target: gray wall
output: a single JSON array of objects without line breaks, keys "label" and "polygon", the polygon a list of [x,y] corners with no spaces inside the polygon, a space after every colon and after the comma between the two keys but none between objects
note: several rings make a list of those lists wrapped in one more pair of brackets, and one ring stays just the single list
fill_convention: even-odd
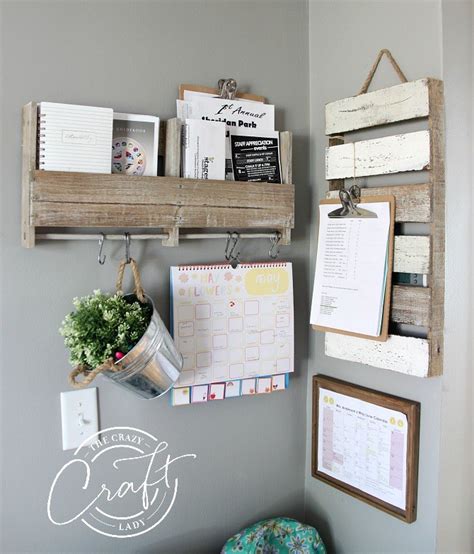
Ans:
[{"label": "gray wall", "polygon": [[455,549],[460,552],[474,552],[474,445],[472,400],[474,391],[473,368],[473,346],[474,281],[472,269],[473,251],[472,233],[474,229],[472,221],[473,199],[472,162],[473,154],[472,131],[473,94],[472,79],[472,58],[473,50],[472,3],[468,1],[442,1],[443,31],[443,75],[445,83],[446,107],[446,181],[447,185],[446,224],[446,294],[445,347],[447,360],[442,386],[437,548],[441,552],[448,552]]},{"label": "gray wall", "polygon": [[[133,18],[128,17],[130,2],[1,2],[2,137],[1,236],[1,442],[1,552],[217,552],[224,540],[239,528],[262,517],[281,514],[302,518],[318,527],[332,552],[469,552],[472,510],[469,500],[469,455],[466,446],[471,432],[469,340],[473,337],[469,321],[469,263],[459,261],[469,256],[470,130],[469,1],[311,1],[309,7],[305,1],[158,1],[137,3]],[[283,248],[282,256],[294,261],[296,325],[296,372],[285,394],[173,409],[164,400],[145,403],[104,382],[99,383],[101,426],[125,425],[142,428],[169,442],[175,453],[196,452],[199,460],[186,466],[180,476],[180,494],[170,516],[154,531],[132,541],[119,541],[94,534],[80,525],[54,527],[46,517],[46,501],[52,479],[71,454],[61,452],[59,393],[67,389],[67,354],[56,331],[74,296],[86,294],[95,288],[111,289],[122,250],[117,243],[106,245],[108,260],[103,268],[96,264],[96,244],[87,242],[44,242],[28,252],[20,247],[20,108],[31,99],[110,106],[120,111],[157,114],[164,118],[173,117],[178,82],[210,83],[230,74],[278,106],[278,127],[294,131],[294,180],[297,186],[297,227],[291,248]],[[431,76],[445,79],[447,118],[447,257],[446,378],[422,380],[324,357],[322,335],[307,331],[317,233],[316,205],[328,186],[324,179],[324,103],[356,93],[381,47],[389,47],[410,79]],[[318,371],[422,402],[422,421],[418,521],[409,526],[313,479],[310,474],[311,376]],[[132,244],[132,252],[141,264],[144,283],[164,316],[168,311],[168,267],[175,264],[222,261],[223,242],[198,241],[169,250],[156,243]],[[265,259],[269,244],[257,241],[243,245],[244,260]],[[394,84],[396,77],[384,64],[373,82],[373,88]]]},{"label": "gray wall", "polygon": [[[2,2],[2,147],[8,151],[8,164],[2,166],[2,390],[2,503],[3,552],[217,552],[225,539],[244,526],[266,516],[281,514],[303,517],[307,317],[299,318],[296,329],[296,373],[286,393],[179,409],[169,407],[167,400],[143,402],[103,381],[99,385],[101,427],[126,425],[141,428],[168,442],[176,454],[197,452],[198,461],[181,466],[179,495],[170,516],[155,530],[132,541],[103,538],[79,524],[56,528],[46,517],[46,500],[53,477],[71,455],[62,452],[59,393],[68,389],[66,378],[68,369],[67,356],[57,329],[74,296],[87,294],[95,288],[110,289],[114,285],[117,263],[123,253],[117,243],[106,245],[108,260],[103,268],[96,263],[97,244],[92,242],[47,242],[27,251],[20,246],[20,109],[29,100],[45,100],[112,107],[123,112],[159,114],[163,118],[174,117],[178,83],[186,82],[212,84],[220,77],[234,76],[242,86],[264,95],[278,107],[278,129],[290,129],[295,133],[294,178],[297,185],[297,228],[292,248],[283,248],[281,254],[294,262],[296,313],[306,313],[308,278],[306,223],[308,219],[308,31],[306,2],[284,1],[271,4],[250,2],[191,1],[187,2]],[[168,311],[168,269],[171,264],[223,261],[224,241],[194,241],[169,250],[156,243],[132,243],[132,254],[141,263],[143,282],[165,316]],[[269,241],[256,241],[243,245],[243,260],[267,259]]]},{"label": "gray wall", "polygon": [[[312,334],[310,341],[307,410],[306,519],[319,527],[329,545],[337,552],[450,552],[470,552],[469,541],[473,515],[470,507],[469,450],[466,446],[470,443],[469,379],[470,293],[469,262],[465,259],[469,245],[469,198],[470,194],[468,149],[470,133],[469,89],[470,83],[469,35],[470,15],[468,3],[453,1],[370,1],[310,2],[310,106],[311,128],[310,175],[316,201],[323,196],[328,187],[324,177],[324,103],[356,94],[365,78],[379,49],[389,47],[410,80],[427,76],[446,79],[447,139],[447,256],[445,378],[424,380],[325,357],[322,334]],[[417,522],[408,525],[377,510],[312,478],[310,472],[311,434],[311,379],[313,373],[323,373],[421,402],[421,433]],[[395,84],[398,78],[385,62],[374,79],[372,89]],[[310,252],[312,273],[317,236],[317,216],[313,210]],[[438,491],[439,471],[442,488]],[[446,418],[440,433],[442,416]]]}]

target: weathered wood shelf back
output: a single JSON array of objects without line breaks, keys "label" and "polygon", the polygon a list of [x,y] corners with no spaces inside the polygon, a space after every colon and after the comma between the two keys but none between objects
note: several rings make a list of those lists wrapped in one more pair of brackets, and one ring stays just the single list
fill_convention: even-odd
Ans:
[{"label": "weathered wood shelf back", "polygon": [[[330,103],[326,107],[326,130],[329,140],[326,156],[326,177],[329,181],[328,198],[337,198],[338,190],[344,186],[344,179],[355,177],[371,177],[367,187],[362,189],[362,195],[394,195],[396,199],[396,224],[416,222],[427,224],[428,236],[405,235],[397,224],[394,253],[394,272],[423,274],[427,276],[428,287],[401,285],[394,285],[392,289],[391,328],[407,329],[399,324],[409,324],[411,331],[400,330],[389,336],[388,342],[382,343],[334,333],[326,333],[325,346],[326,355],[421,377],[442,375],[443,369],[443,355],[445,248],[444,111],[443,81],[427,78],[402,84]],[[416,119],[427,121],[426,130],[349,143],[345,141],[344,133],[407,121]],[[376,176],[403,172],[406,176],[406,184],[386,186],[376,180]],[[427,181],[422,184],[410,184],[409,172],[427,170]]]},{"label": "weathered wood shelf back", "polygon": [[162,229],[167,237],[163,242],[166,246],[178,246],[180,229],[204,229],[239,230],[259,232],[265,230],[281,232],[281,244],[289,244],[294,223],[294,187],[291,181],[292,135],[289,131],[280,133],[283,184],[183,179],[179,177],[180,143],[179,124],[178,120],[169,120],[166,130],[166,137],[159,141],[166,146],[161,152],[165,159],[165,177],[137,177],[114,174],[95,174],[37,170],[37,103],[31,102],[23,107],[22,233],[22,245],[28,248],[35,246],[36,228],[41,228],[43,233],[59,228],[91,228],[103,230],[120,228],[127,232],[133,229]]}]

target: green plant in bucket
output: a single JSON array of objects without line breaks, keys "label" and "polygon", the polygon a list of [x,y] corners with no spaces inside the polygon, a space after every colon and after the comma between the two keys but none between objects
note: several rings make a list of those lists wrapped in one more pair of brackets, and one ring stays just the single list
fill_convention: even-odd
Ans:
[{"label": "green plant in bucket", "polygon": [[119,360],[133,348],[144,334],[150,322],[153,310],[151,304],[141,303],[134,297],[130,298],[118,293],[113,295],[103,293],[97,289],[93,294],[72,300],[75,310],[66,316],[60,328],[60,332],[70,353],[70,362],[74,365],[83,365],[93,368],[103,363],[108,359]]}]

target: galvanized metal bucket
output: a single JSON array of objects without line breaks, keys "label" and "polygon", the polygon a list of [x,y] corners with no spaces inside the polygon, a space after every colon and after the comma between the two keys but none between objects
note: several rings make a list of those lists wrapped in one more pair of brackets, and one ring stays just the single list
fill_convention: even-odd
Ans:
[{"label": "galvanized metal bucket", "polygon": [[[145,333],[136,345],[119,362],[121,370],[116,372],[106,371],[101,373],[116,384],[127,389],[141,397],[147,399],[158,398],[167,392],[178,379],[183,365],[183,359],[166,327],[162,321],[151,299],[145,295],[146,300],[153,308],[152,317]],[[136,300],[136,296],[130,294],[123,297],[129,300]]]}]

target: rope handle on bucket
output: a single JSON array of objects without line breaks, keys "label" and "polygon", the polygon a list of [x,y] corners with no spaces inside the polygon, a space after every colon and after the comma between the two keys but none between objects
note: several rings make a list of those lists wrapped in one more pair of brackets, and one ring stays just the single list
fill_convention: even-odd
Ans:
[{"label": "rope handle on bucket", "polygon": [[123,259],[120,263],[117,276],[116,285],[116,290],[118,294],[123,294],[123,289],[122,289],[124,273],[126,265],[130,265],[131,267],[135,285],[134,292],[140,302],[143,303],[145,302],[145,294],[142,285],[137,262],[132,258],[128,259],[130,260]]},{"label": "rope handle on bucket", "polygon": [[[114,362],[113,358],[108,358],[105,362],[92,369],[83,364],[77,365],[70,373],[68,379],[70,385],[74,388],[81,389],[89,385],[102,371],[107,371],[117,372],[123,370],[119,362]],[[120,262],[117,275],[116,288],[117,293],[123,295],[123,278],[126,265],[130,265],[132,270],[135,285],[134,292],[140,302],[145,303],[145,294],[142,285],[137,263],[132,257],[128,260],[124,259]],[[79,382],[75,378],[82,374],[84,378]]]},{"label": "rope handle on bucket", "polygon": [[[75,367],[70,373],[68,379],[69,383],[72,387],[77,389],[84,388],[90,384],[95,378],[99,374],[104,371],[109,371],[116,372],[122,369],[119,364],[115,364],[113,359],[109,358],[102,364],[91,370],[86,365],[80,364]],[[84,376],[81,381],[77,381],[75,378],[82,374]]]}]

